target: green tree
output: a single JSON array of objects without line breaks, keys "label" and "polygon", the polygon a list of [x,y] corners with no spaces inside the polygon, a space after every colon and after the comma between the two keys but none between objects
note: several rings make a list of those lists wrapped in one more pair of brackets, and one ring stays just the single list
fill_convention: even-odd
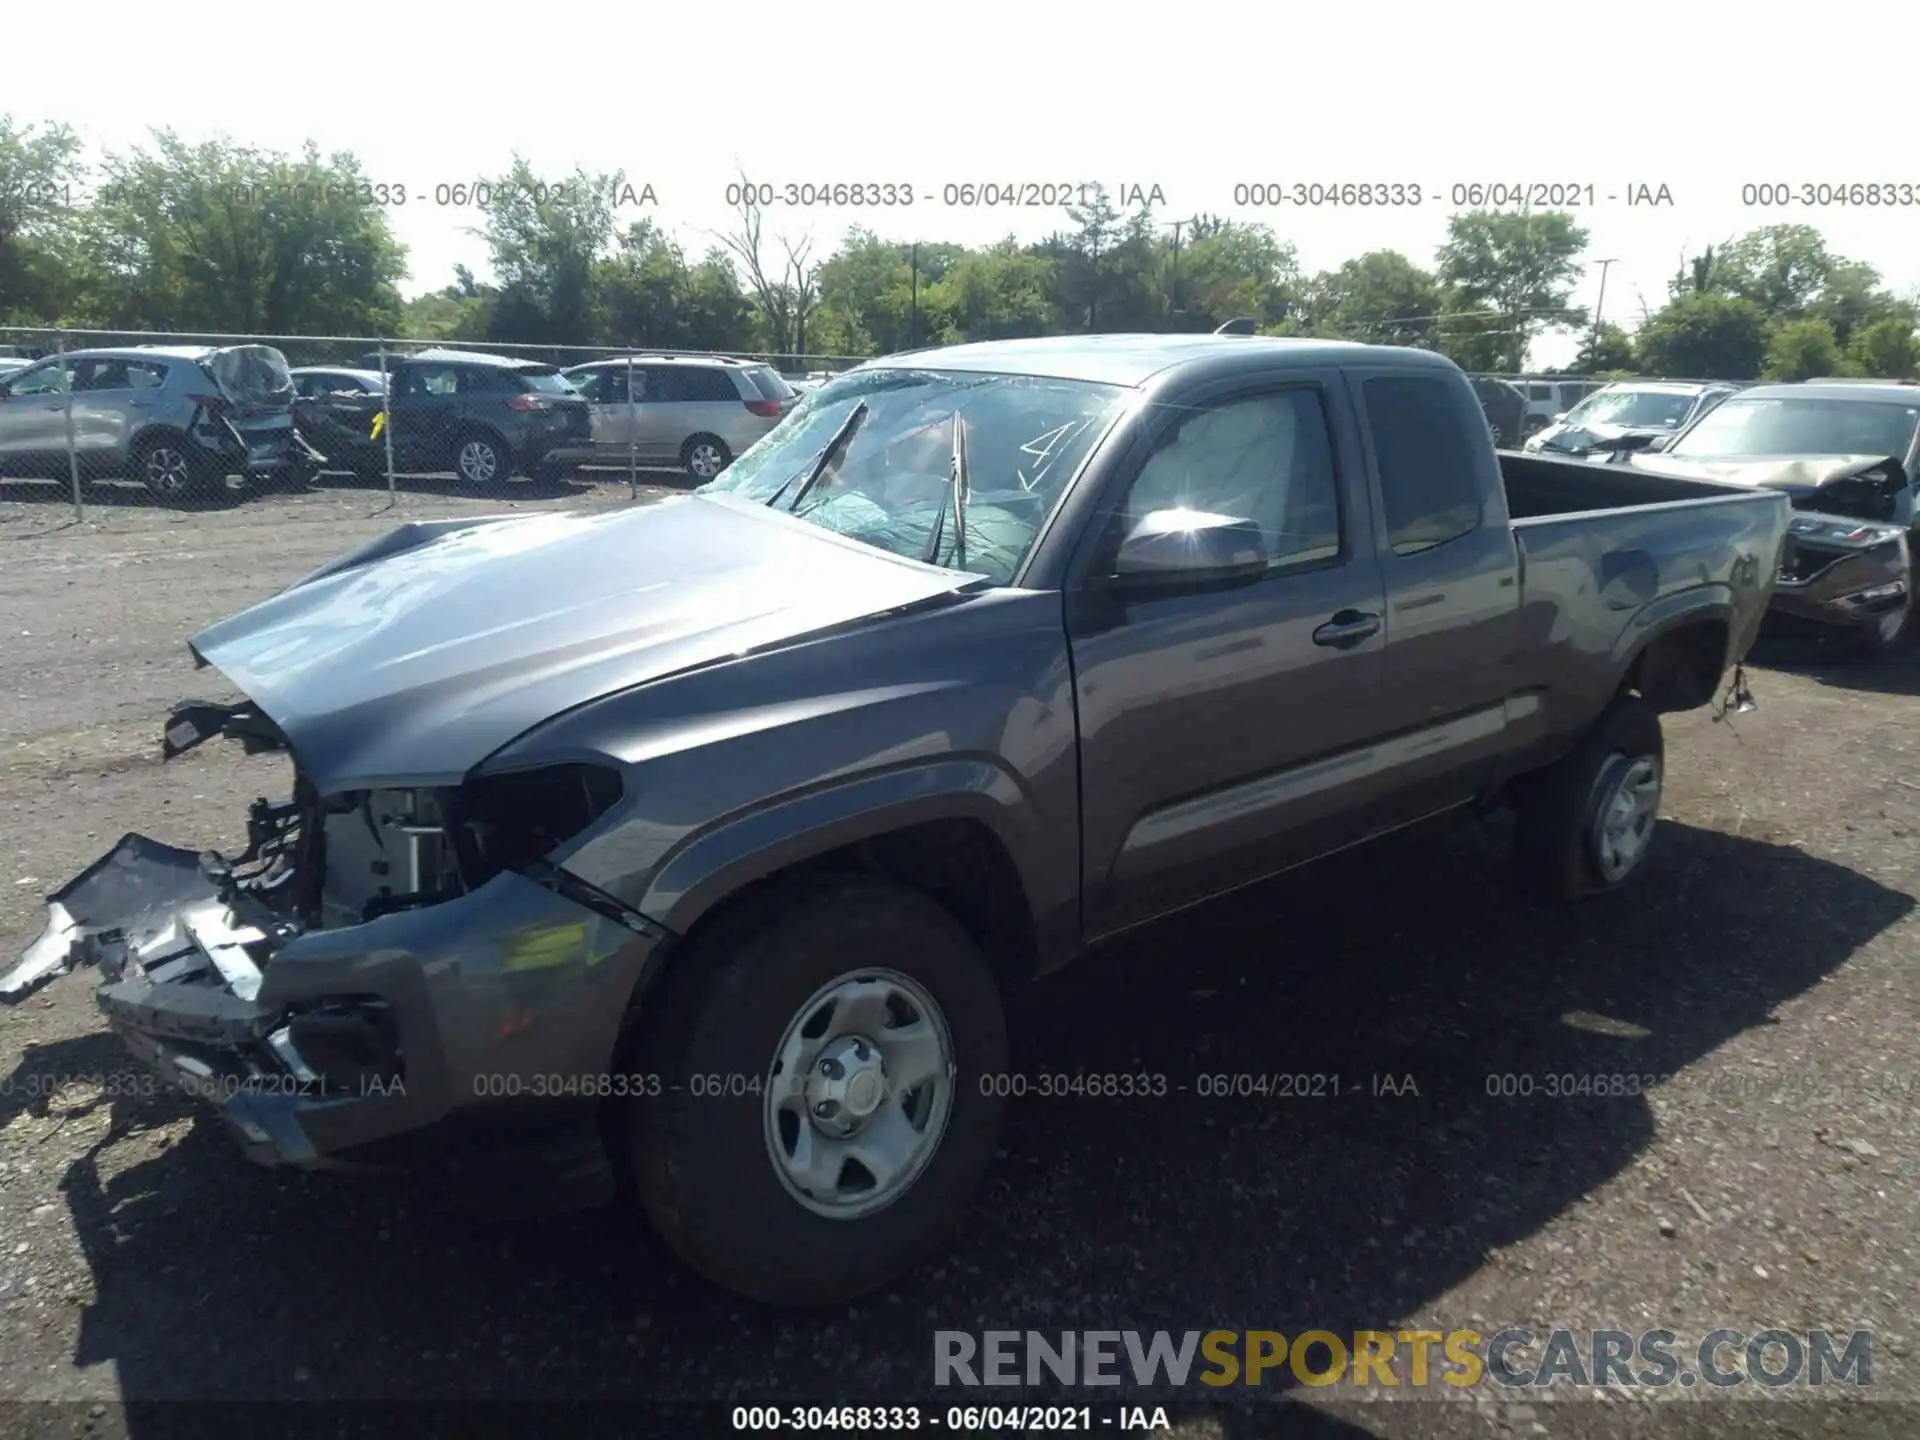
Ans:
[{"label": "green tree", "polygon": [[1715,293],[1721,289],[1721,273],[1720,260],[1713,246],[1709,245],[1700,254],[1685,258],[1668,285],[1669,299],[1678,299],[1685,296]]},{"label": "green tree", "polygon": [[1808,317],[1787,321],[1778,327],[1769,343],[1763,373],[1766,378],[1782,381],[1796,381],[1836,374],[1840,367],[1840,350],[1831,323],[1820,319]]},{"label": "green tree", "polygon": [[1167,309],[1157,263],[1159,258],[1151,212],[1144,208],[1132,215],[1124,214],[1112,201],[1105,187],[1097,184],[1086,203],[1064,208],[1075,229],[1054,234],[1034,247],[1035,253],[1055,263],[1057,304],[1068,327],[1088,331],[1157,328]]},{"label": "green tree", "polygon": [[1168,318],[1184,330],[1210,330],[1230,319],[1249,315],[1265,326],[1285,319],[1298,306],[1301,281],[1295,248],[1277,238],[1270,227],[1201,215],[1191,222],[1191,240],[1176,249],[1168,242],[1161,266]]},{"label": "green tree", "polygon": [[1737,237],[1723,248],[1717,262],[1717,288],[1752,301],[1770,318],[1776,321],[1803,316],[1828,283],[1836,264],[1818,230],[1808,225],[1785,224],[1760,228]]},{"label": "green tree", "polygon": [[1436,277],[1400,253],[1384,250],[1369,252],[1313,277],[1304,287],[1304,311],[1317,335],[1385,344],[1430,347],[1433,343],[1443,295]]},{"label": "green tree", "polygon": [[498,294],[493,287],[481,285],[466,266],[455,266],[455,283],[412,299],[404,305],[399,333],[404,338],[423,341],[473,343],[483,341],[490,330],[492,306]]},{"label": "green tree", "polygon": [[1591,376],[1606,372],[1633,372],[1638,362],[1633,339],[1620,327],[1603,322],[1596,333],[1591,333],[1583,344],[1573,366],[1574,373]]},{"label": "green tree", "polygon": [[1009,238],[985,250],[964,255],[951,266],[932,289],[932,311],[946,338],[958,341],[1039,336],[1060,331],[1065,326],[1057,300],[1057,262]]},{"label": "green tree", "polygon": [[1856,329],[1846,347],[1846,370],[1862,376],[1886,378],[1920,378],[1920,341],[1913,316],[1910,312],[1882,317]]},{"label": "green tree", "polygon": [[65,125],[16,125],[9,116],[0,115],[0,323],[56,322],[73,300],[73,217],[85,176],[81,161],[82,145],[77,135]]},{"label": "green tree", "polygon": [[[1493,308],[1507,316],[1508,362],[1514,372],[1524,370],[1531,340],[1540,330],[1581,325],[1585,314],[1569,304],[1582,270],[1577,258],[1586,245],[1589,233],[1565,212],[1475,210],[1453,215],[1439,253],[1438,278],[1451,294],[1453,310],[1464,312]],[[1477,332],[1483,341],[1492,331]]]},{"label": "green tree", "polygon": [[1430,346],[1468,371],[1516,373],[1524,368],[1524,355],[1528,343],[1527,330],[1508,312],[1475,302],[1457,290],[1443,286],[1440,311],[1430,338]]},{"label": "green tree", "polygon": [[1767,317],[1758,304],[1747,298],[1722,294],[1704,293],[1677,297],[1649,318],[1636,337],[1641,362],[1649,374],[1707,379],[1751,379],[1757,377],[1768,351]]},{"label": "green tree", "polygon": [[1821,290],[1809,307],[1807,313],[1830,324],[1840,345],[1846,347],[1858,329],[1890,314],[1900,307],[1900,302],[1882,287],[1879,271],[1863,262],[1837,259],[1832,262]]},{"label": "green tree", "polygon": [[557,183],[536,175],[527,161],[516,154],[507,173],[486,185],[482,233],[501,290],[490,321],[490,337],[494,341],[578,345],[593,341],[596,267],[612,245],[623,173],[594,174],[578,169]]},{"label": "green tree", "polygon": [[297,157],[217,140],[192,145],[166,129],[155,133],[152,144],[106,157],[103,183],[81,224],[90,256],[86,285],[93,313],[115,325],[209,333],[324,334],[392,334],[402,310],[398,286],[405,273],[405,254],[390,230],[388,200],[348,151],[324,155],[310,142]]},{"label": "green tree", "polygon": [[758,341],[753,308],[724,252],[713,252],[690,264],[681,246],[650,218],[631,224],[619,237],[613,254],[598,264],[595,278],[596,338],[611,344],[676,349],[751,350]]},{"label": "green tree", "polygon": [[819,279],[820,307],[814,330],[826,348],[843,353],[894,352],[912,347],[928,333],[921,311],[924,298],[916,278],[917,257],[910,246],[882,239],[859,227],[849,231],[835,254],[821,265]]}]

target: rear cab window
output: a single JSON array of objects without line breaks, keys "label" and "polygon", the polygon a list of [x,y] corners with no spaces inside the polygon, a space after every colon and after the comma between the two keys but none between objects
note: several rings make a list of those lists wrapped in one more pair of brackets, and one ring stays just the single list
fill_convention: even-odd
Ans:
[{"label": "rear cab window", "polygon": [[1483,518],[1484,498],[1477,474],[1484,439],[1468,433],[1453,388],[1444,378],[1413,375],[1369,377],[1362,385],[1368,430],[1375,456],[1387,532],[1387,545],[1396,556],[1415,555],[1478,530]]}]

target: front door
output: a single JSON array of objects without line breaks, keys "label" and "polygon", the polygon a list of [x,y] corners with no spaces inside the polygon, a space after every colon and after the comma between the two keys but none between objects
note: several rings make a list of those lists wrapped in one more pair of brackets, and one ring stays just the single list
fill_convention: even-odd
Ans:
[{"label": "front door", "polygon": [[[1337,375],[1316,373],[1297,382],[1231,391],[1150,417],[1134,472],[1103,526],[1089,577],[1069,591],[1068,619],[1082,742],[1083,881],[1087,937],[1097,937],[1269,874],[1331,845],[1368,781],[1366,763],[1350,754],[1368,735],[1381,677],[1382,586],[1367,506],[1352,504],[1333,461],[1335,426],[1352,426]],[[1265,576],[1230,588],[1154,598],[1116,596],[1100,581],[1120,538],[1150,512],[1182,507],[1257,521],[1271,558]]]},{"label": "front door", "polygon": [[8,394],[0,399],[0,473],[67,476],[67,406],[74,362],[53,358],[18,372],[7,382]]}]

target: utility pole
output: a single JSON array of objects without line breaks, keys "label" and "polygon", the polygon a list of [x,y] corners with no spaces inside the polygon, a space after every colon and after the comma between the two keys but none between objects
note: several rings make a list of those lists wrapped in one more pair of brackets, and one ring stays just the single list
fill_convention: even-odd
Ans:
[{"label": "utility pole", "polygon": [[1188,222],[1178,220],[1170,223],[1173,234],[1169,273],[1169,288],[1170,310],[1175,317],[1181,313],[1179,291],[1179,276],[1178,267],[1181,245],[1181,235]]},{"label": "utility pole", "polygon": [[1589,363],[1597,356],[1600,335],[1608,270],[1611,265],[1616,262],[1616,258],[1604,258],[1596,262],[1600,267],[1600,285],[1594,313],[1594,317],[1589,349]]}]

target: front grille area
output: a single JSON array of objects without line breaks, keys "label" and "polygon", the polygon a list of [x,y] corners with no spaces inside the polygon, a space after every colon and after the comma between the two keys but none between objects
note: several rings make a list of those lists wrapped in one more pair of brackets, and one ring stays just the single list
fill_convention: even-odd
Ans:
[{"label": "front grille area", "polygon": [[1782,556],[1778,578],[1784,582],[1802,584],[1809,582],[1830,568],[1842,557],[1837,552],[1821,549],[1811,549],[1801,544],[1794,537],[1788,536]]}]

